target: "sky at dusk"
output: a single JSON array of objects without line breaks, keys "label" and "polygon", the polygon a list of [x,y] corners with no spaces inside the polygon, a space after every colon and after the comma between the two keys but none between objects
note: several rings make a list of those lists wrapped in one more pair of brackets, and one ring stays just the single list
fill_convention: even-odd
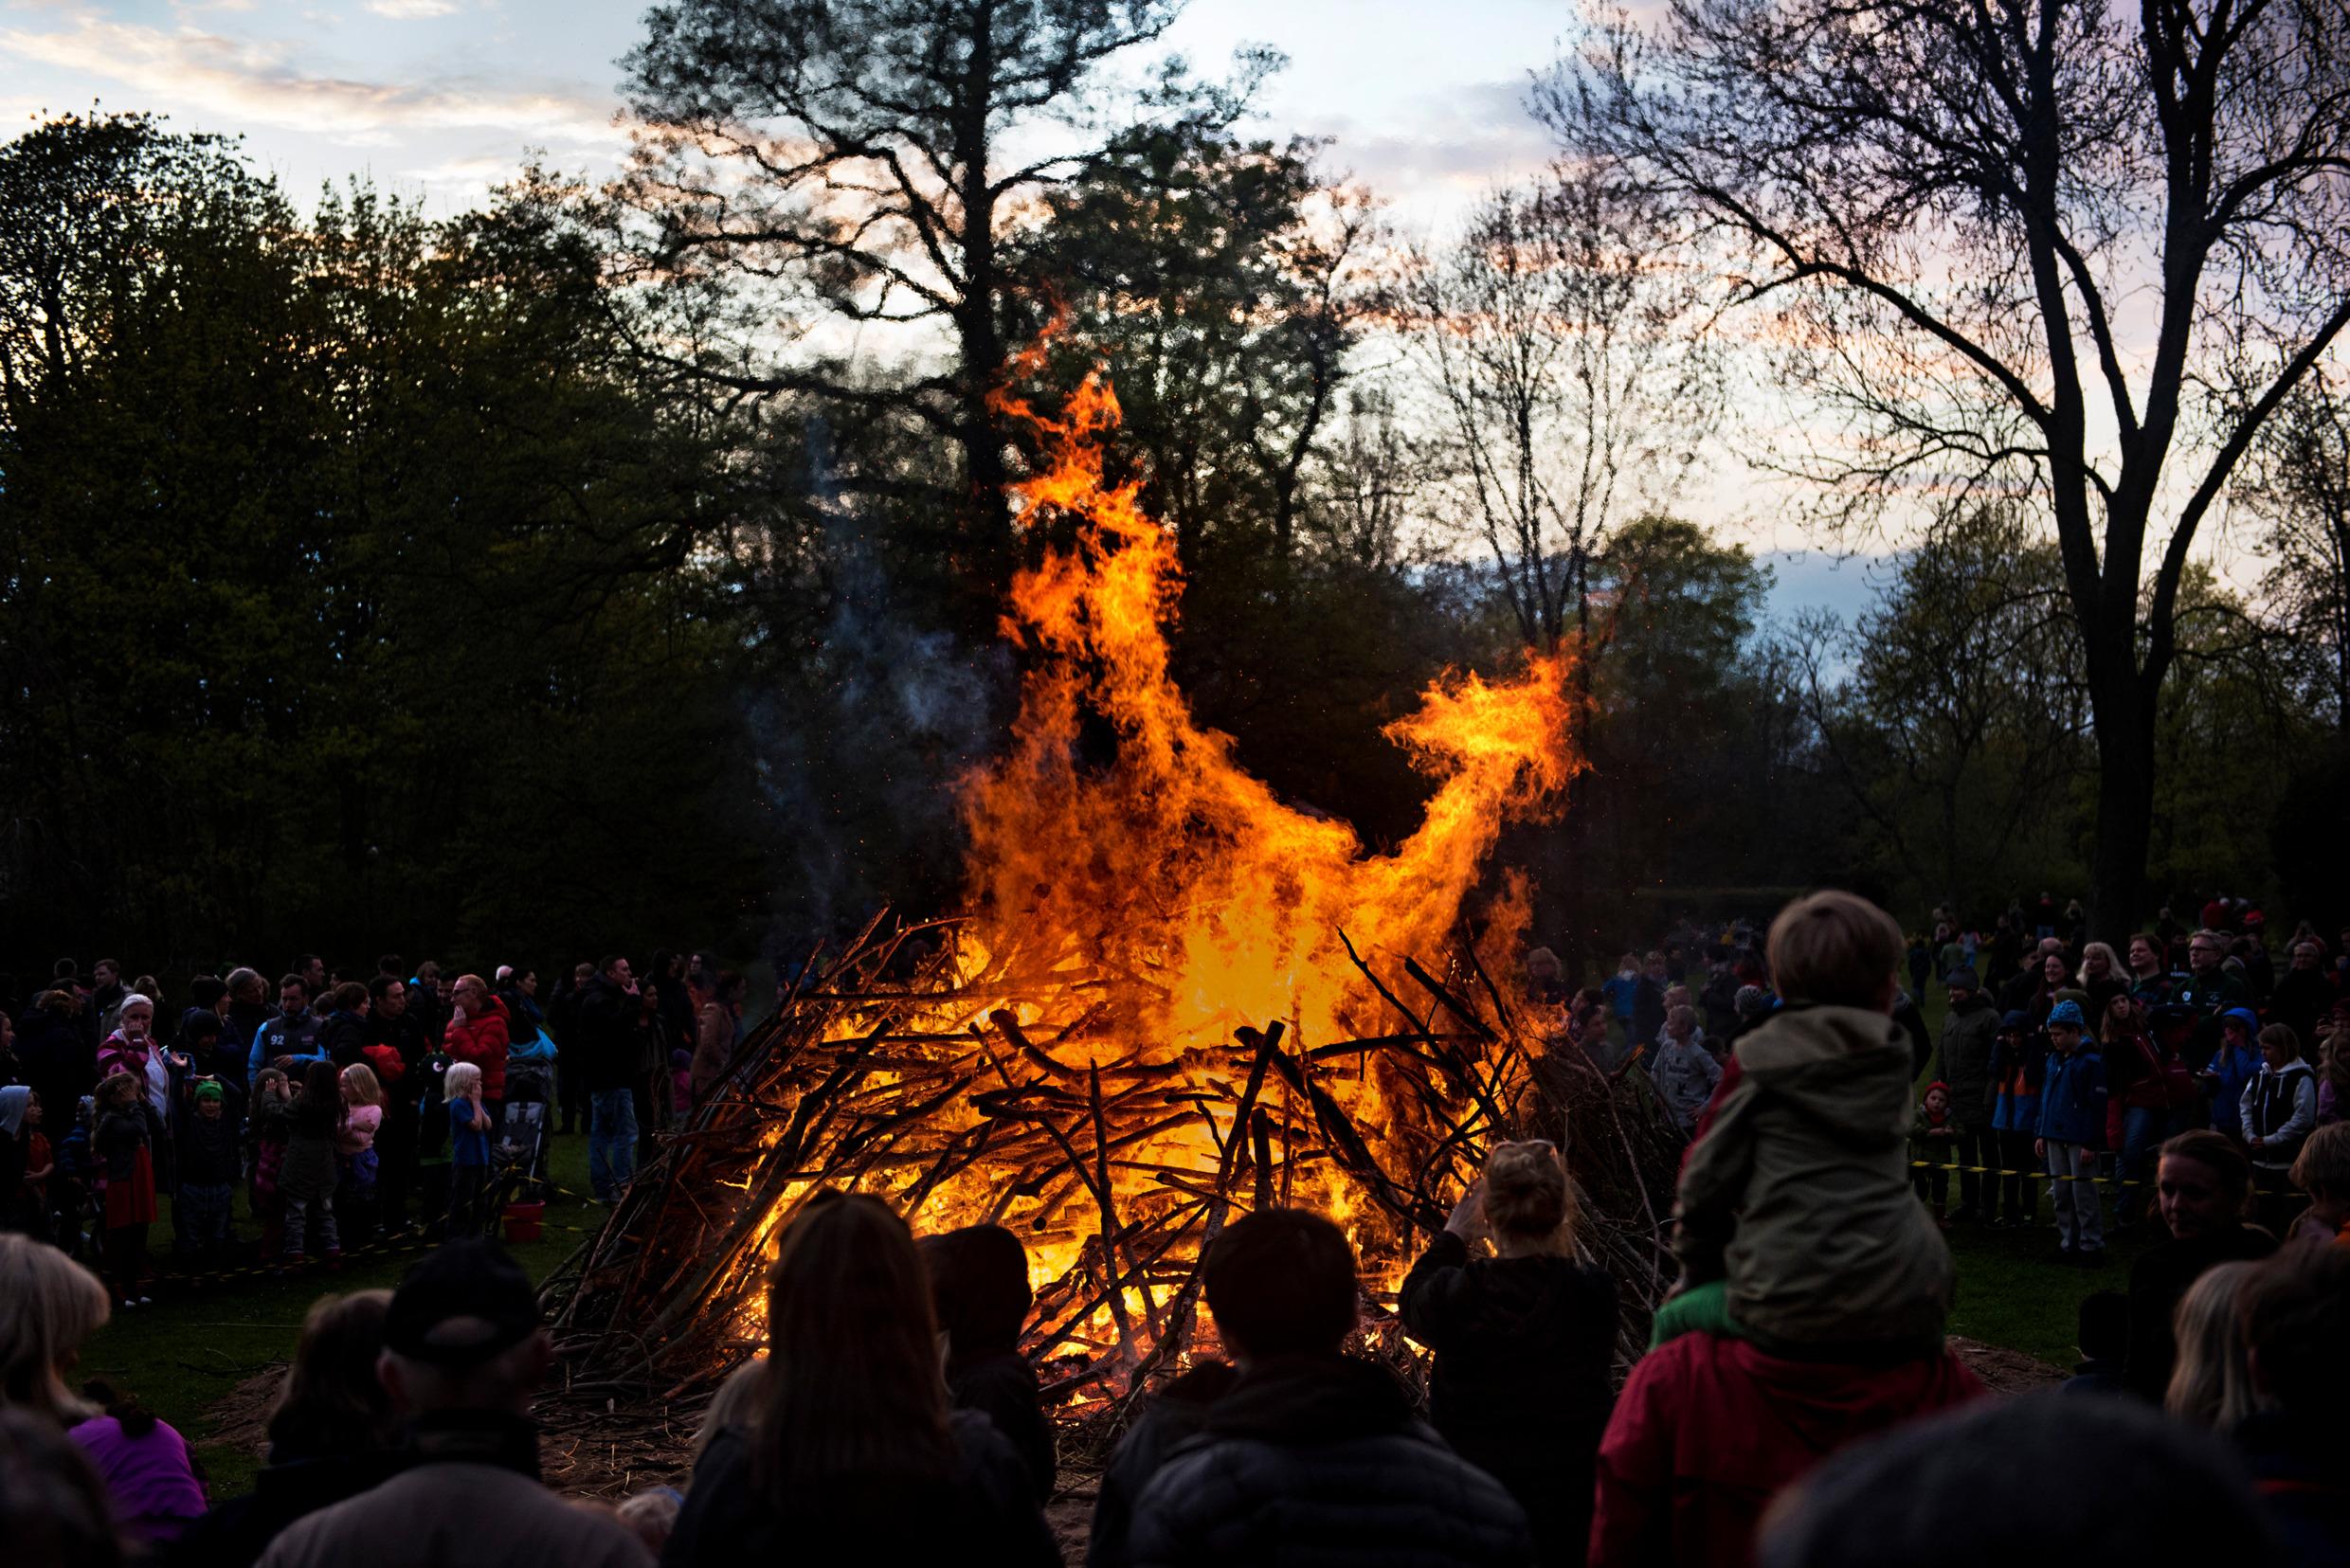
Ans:
[{"label": "sky at dusk", "polygon": [[[242,134],[248,153],[300,201],[327,183],[363,174],[445,215],[470,207],[538,148],[557,169],[599,174],[615,167],[627,142],[619,124],[621,59],[639,41],[644,6],[624,0],[0,0],[0,112],[10,124],[89,106],[166,113],[176,128]],[[1193,0],[1167,39],[1203,75],[1222,75],[1240,45],[1271,45],[1291,62],[1259,97],[1258,133],[1329,137],[1329,166],[1378,190],[1402,232],[1438,233],[1482,192],[1538,169],[1551,156],[1549,137],[1524,109],[1530,73],[1549,63],[1573,11],[1560,0],[1481,0],[1434,9],[1423,0]],[[1795,553],[1805,541],[1775,506],[1755,507],[1745,473],[1722,471],[1689,508],[1771,555],[1780,576],[1774,610],[1821,604],[1848,614],[1866,604],[1874,576],[1866,564]]]},{"label": "sky at dusk", "polygon": [[[244,133],[255,156],[298,192],[358,171],[452,211],[513,171],[527,148],[544,148],[559,168],[608,169],[625,142],[615,123],[623,56],[639,41],[643,6],[620,0],[348,0],[329,5],[282,0],[0,0],[0,108],[11,119],[89,106],[164,111],[182,128]],[[1239,44],[1272,45],[1292,62],[1262,98],[1262,129],[1332,136],[1332,161],[1394,199],[1409,218],[1437,223],[1461,201],[1546,159],[1548,142],[1521,105],[1529,71],[1547,63],[1569,10],[1557,0],[1486,0],[1446,8],[1441,27],[1423,0],[1194,0],[1168,40],[1203,73],[1220,75]]]}]

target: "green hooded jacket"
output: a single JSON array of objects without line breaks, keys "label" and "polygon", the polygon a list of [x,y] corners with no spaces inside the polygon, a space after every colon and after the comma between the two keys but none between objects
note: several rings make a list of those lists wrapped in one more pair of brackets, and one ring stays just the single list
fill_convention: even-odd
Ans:
[{"label": "green hooded jacket", "polygon": [[1687,1160],[1680,1182],[1675,1244],[1690,1284],[1726,1277],[1729,1312],[1746,1335],[1766,1349],[1814,1356],[1940,1346],[1956,1271],[1947,1246],[1909,1186],[1908,1140],[1913,1112],[1909,1050],[1886,1014],[1850,1006],[1804,1006],[1786,1009],[1743,1038],[1735,1049],[1743,1075]]}]

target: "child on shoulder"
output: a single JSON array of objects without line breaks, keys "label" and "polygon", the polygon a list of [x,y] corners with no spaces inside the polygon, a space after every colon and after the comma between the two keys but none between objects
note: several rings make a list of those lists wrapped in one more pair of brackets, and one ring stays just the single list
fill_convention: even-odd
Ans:
[{"label": "child on shoulder", "polygon": [[1940,1355],[1956,1274],[1948,1248],[1911,1191],[1907,1144],[1913,1119],[1911,1049],[1891,1019],[1904,945],[1899,928],[1882,910],[1853,894],[1824,891],[1792,904],[1773,922],[1765,951],[1785,1006],[1737,1042],[1738,1078],[1689,1155],[1679,1184],[1675,1244],[1683,1268],[1682,1283],[1656,1317],[1657,1341],[1695,1328],[1737,1335],[1774,1354],[1856,1361]]}]

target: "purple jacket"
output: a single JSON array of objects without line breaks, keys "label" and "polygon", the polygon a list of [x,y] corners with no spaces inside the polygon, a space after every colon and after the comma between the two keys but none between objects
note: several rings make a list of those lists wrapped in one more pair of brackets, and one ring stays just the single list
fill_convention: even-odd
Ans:
[{"label": "purple jacket", "polygon": [[186,1442],[172,1427],[160,1421],[137,1436],[126,1433],[119,1419],[101,1415],[75,1426],[69,1434],[84,1450],[103,1478],[119,1521],[132,1535],[150,1541],[172,1541],[208,1507],[203,1489],[194,1476]]}]

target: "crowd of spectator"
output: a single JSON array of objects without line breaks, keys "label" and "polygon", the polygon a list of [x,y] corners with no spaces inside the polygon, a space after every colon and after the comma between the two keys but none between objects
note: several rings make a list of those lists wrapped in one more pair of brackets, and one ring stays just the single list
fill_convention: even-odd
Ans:
[{"label": "crowd of spectator", "polygon": [[616,1203],[655,1138],[723,1072],[741,1038],[742,978],[703,956],[656,952],[641,980],[624,956],[574,965],[544,997],[533,967],[499,964],[490,978],[385,955],[364,980],[302,954],[271,988],[254,966],[191,976],[175,1010],[156,979],[100,958],[84,977],[69,959],[0,1026],[0,1225],[96,1263],[118,1309],[152,1306],[151,1234],[170,1199],[172,1264],[182,1273],[245,1260],[231,1225],[242,1194],[262,1260],[325,1260],[412,1226],[432,1236],[481,1231],[509,1104],[536,1103],[551,1135],[588,1133],[595,1200]]},{"label": "crowd of spectator", "polygon": [[[1231,1564],[1769,1564],[2101,1560],[2332,1564],[2350,1560],[2350,1129],[2298,1086],[2299,1033],[2263,982],[2195,955],[2217,925],[2185,933],[2181,972],[2139,965],[2088,967],[2089,946],[1932,954],[1952,1003],[1934,1040],[1902,976],[1913,946],[1885,912],[1848,893],[1794,902],[1763,932],[1722,932],[1698,1000],[1674,1000],[1671,963],[1632,962],[1618,991],[1569,992],[1546,953],[1528,964],[1533,1000],[1562,1011],[1550,1050],[1580,1050],[1689,1134],[1667,1235],[1678,1275],[1629,1372],[1617,1366],[1620,1285],[1578,1248],[1582,1198],[1558,1148],[1538,1140],[1499,1144],[1402,1282],[1396,1312],[1430,1361],[1426,1407],[1354,1338],[1368,1299],[1347,1232],[1323,1215],[1274,1208],[1235,1217],[1208,1240],[1200,1274],[1214,1337],[1136,1404],[1101,1477],[1084,1556],[1091,1568]],[[768,1280],[767,1345],[724,1379],[700,1423],[690,1477],[608,1505],[560,1499],[541,1484],[532,1399],[556,1364],[529,1279],[492,1242],[467,1235],[426,1254],[394,1289],[327,1298],[313,1310],[270,1422],[270,1459],[251,1495],[208,1507],[178,1434],[110,1389],[73,1386],[77,1351],[119,1297],[62,1250],[26,1235],[0,1235],[0,1526],[25,1564],[113,1563],[128,1552],[205,1564],[697,1565],[778,1560],[1045,1565],[1062,1560],[1043,1510],[1063,1476],[1039,1376],[1018,1348],[1032,1306],[1020,1237],[990,1225],[923,1236],[875,1196],[821,1192],[783,1230]],[[2114,1223],[2154,1229],[2126,1283],[2081,1302],[2082,1368],[2058,1389],[1995,1399],[1950,1343],[1951,1225],[2051,1215],[2071,1262],[2101,1248],[2113,1156],[2146,1172],[2137,1203],[2121,1188]],[[341,1149],[352,1114],[317,1111],[346,1082],[330,1050],[293,1098],[280,1170]],[[592,1077],[589,1124],[612,1138],[625,1085]],[[2287,998],[2331,1042],[2340,1004],[2302,985]],[[479,1083],[443,1092],[494,1118],[486,1067]],[[149,1075],[125,1066],[110,1097],[144,1104]],[[2255,1065],[2223,1058],[2242,1032],[2263,1054]],[[1930,1178],[1958,1165],[1955,1216]],[[581,981],[628,995],[611,964]]]}]

